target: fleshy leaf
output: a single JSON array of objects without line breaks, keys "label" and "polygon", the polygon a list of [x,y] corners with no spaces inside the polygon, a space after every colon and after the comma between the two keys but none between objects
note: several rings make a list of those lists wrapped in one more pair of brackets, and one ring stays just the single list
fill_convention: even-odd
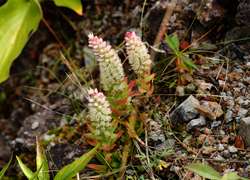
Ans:
[{"label": "fleshy leaf", "polygon": [[82,5],[80,0],[69,0],[71,1],[67,0],[53,0],[56,5],[59,6],[66,7],[71,9],[75,11],[77,14],[82,15],[83,15],[82,10]]},{"label": "fleshy leaf", "polygon": [[8,0],[4,5],[0,7],[0,50],[1,48],[0,55],[0,83],[4,81],[8,78],[10,69],[12,63],[18,56],[21,52],[25,45],[28,39],[37,29],[40,21],[42,17],[42,12],[39,3],[34,0],[28,0],[30,1],[22,0]]},{"label": "fleshy leaf", "polygon": [[220,180],[221,178],[221,177],[218,172],[217,172],[211,167],[210,166],[199,163],[195,163],[191,164],[185,167],[186,168],[193,171],[202,176],[206,178],[211,179]]},{"label": "fleshy leaf", "polygon": [[26,167],[23,163],[18,157],[17,155],[16,157],[18,162],[23,172],[28,179],[32,178],[34,175],[34,174],[30,169]]}]

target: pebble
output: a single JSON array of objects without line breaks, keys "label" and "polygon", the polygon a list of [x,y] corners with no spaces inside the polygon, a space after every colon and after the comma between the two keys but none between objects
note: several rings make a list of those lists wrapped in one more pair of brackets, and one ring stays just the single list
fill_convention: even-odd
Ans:
[{"label": "pebble", "polygon": [[[156,146],[156,150],[161,151],[163,151],[169,149],[175,148],[175,140],[173,139],[168,139],[163,142],[163,143]],[[169,143],[170,140],[171,146]]]},{"label": "pebble", "polygon": [[223,144],[219,144],[215,147],[219,150],[222,151],[224,150],[224,148]]},{"label": "pebble", "polygon": [[214,158],[214,159],[219,160],[226,160],[219,154],[215,157]]},{"label": "pebble", "polygon": [[215,138],[210,136],[209,135],[205,141],[205,145],[210,146],[212,146],[215,142]]},{"label": "pebble", "polygon": [[205,127],[204,132],[206,135],[211,135],[212,133],[211,129],[206,128]]},{"label": "pebble", "polygon": [[200,115],[200,117],[196,119],[191,120],[187,125],[187,129],[189,130],[199,127],[206,125],[206,118],[204,116]]},{"label": "pebble", "polygon": [[202,134],[197,138],[197,142],[201,144],[203,144],[206,139],[207,136],[203,134]]},{"label": "pebble", "polygon": [[211,147],[206,147],[202,152],[202,153],[207,155],[211,154],[214,150],[214,148],[210,146]]},{"label": "pebble", "polygon": [[250,126],[250,117],[245,117],[247,118],[242,118],[240,121],[239,131],[239,135],[241,136],[244,141],[246,146],[249,147],[250,147],[250,138],[249,134],[250,130],[249,132]]},{"label": "pebble", "polygon": [[211,131],[212,130],[221,125],[221,121],[212,121],[211,127]]},{"label": "pebble", "polygon": [[228,173],[231,173],[236,171],[233,169],[228,169],[224,171],[223,174],[224,175]]},{"label": "pebble", "polygon": [[248,112],[248,110],[241,108],[240,108],[237,115],[239,117],[245,117]]},{"label": "pebble", "polygon": [[31,129],[34,130],[38,128],[39,127],[39,123],[40,122],[36,121],[31,125]]},{"label": "pebble", "polygon": [[200,105],[200,103],[194,96],[190,95],[187,99],[174,110],[170,116],[172,121],[174,125],[178,125],[176,124],[180,123],[194,119],[198,114],[197,109],[196,111],[195,107]]},{"label": "pebble", "polygon": [[232,118],[233,116],[233,111],[229,110],[227,110],[225,116],[226,123],[227,122],[229,122],[233,120]]},{"label": "pebble", "polygon": [[228,146],[228,151],[231,153],[237,153],[238,151],[236,147],[234,146]]}]

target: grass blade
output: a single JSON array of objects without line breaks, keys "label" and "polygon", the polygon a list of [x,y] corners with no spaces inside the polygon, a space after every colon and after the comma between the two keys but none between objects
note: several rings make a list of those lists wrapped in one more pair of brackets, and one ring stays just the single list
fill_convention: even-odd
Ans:
[{"label": "grass blade", "polygon": [[1,170],[0,175],[0,180],[2,178],[5,172],[10,164],[12,160],[12,154],[11,157],[9,161],[3,169]]},{"label": "grass blade", "polygon": [[[34,174],[30,169],[26,167],[23,163],[18,157],[17,155],[16,157],[18,162],[21,168],[25,175],[28,179],[32,178],[34,175]],[[36,178],[35,178],[36,180],[38,179]]]}]

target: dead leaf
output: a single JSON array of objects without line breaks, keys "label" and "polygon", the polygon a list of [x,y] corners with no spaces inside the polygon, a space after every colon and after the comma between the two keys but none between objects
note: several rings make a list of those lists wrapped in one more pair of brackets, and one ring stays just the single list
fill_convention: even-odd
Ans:
[{"label": "dead leaf", "polygon": [[244,143],[241,137],[239,136],[238,135],[235,141],[232,145],[233,146],[235,146],[237,148],[244,149]]}]

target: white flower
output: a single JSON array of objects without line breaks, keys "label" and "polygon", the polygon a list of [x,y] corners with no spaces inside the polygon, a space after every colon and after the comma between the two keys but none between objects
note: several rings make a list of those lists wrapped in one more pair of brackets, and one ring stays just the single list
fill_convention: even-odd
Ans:
[{"label": "white flower", "polygon": [[88,98],[89,104],[89,114],[88,116],[89,118],[92,122],[92,127],[95,129],[94,132],[95,135],[100,135],[101,133],[105,133],[103,134],[108,137],[111,134],[105,129],[111,125],[110,121],[112,120],[111,116],[110,116],[112,112],[109,106],[110,106],[103,93],[98,91],[97,89],[94,90],[89,88],[88,93],[90,97]]},{"label": "white flower", "polygon": [[104,42],[102,38],[99,39],[98,37],[93,35],[93,33],[88,34],[89,40],[89,47],[90,47],[94,49],[94,54],[99,56],[99,60],[98,58],[100,69],[100,73],[101,83],[103,84],[103,88],[106,92],[107,91],[112,87],[113,88],[112,92],[115,92],[120,90],[124,90],[126,88],[122,85],[122,81],[123,81],[125,76],[124,73],[122,66],[121,61],[116,52],[112,49],[110,45],[108,45]]},{"label": "white flower", "polygon": [[152,62],[150,59],[150,56],[146,47],[143,42],[142,43],[140,37],[136,36],[135,32],[129,33],[131,32],[126,32],[125,37],[127,53],[128,54],[129,62],[132,66],[132,67],[135,72],[136,73],[140,75],[149,74],[151,69],[150,66]]}]

